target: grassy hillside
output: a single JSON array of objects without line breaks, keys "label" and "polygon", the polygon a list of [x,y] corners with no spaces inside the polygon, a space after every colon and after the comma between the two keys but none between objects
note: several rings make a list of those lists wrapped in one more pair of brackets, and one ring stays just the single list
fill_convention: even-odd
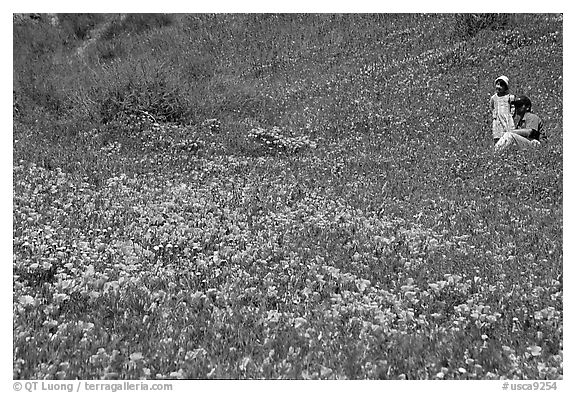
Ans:
[{"label": "grassy hillside", "polygon": [[[557,15],[144,15],[84,14],[14,18],[14,378],[334,378],[423,379],[562,378],[562,92],[562,17]],[[528,94],[550,137],[541,150],[493,155],[488,104],[495,77],[508,74],[514,94]]]}]

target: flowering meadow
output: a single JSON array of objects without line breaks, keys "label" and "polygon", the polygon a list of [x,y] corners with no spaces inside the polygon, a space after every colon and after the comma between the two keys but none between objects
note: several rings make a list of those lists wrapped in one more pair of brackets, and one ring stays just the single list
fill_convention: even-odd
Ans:
[{"label": "flowering meadow", "polygon": [[[85,58],[79,59],[69,47],[40,58],[52,65],[34,91],[20,59],[32,54],[15,49],[15,99],[13,141],[13,372],[16,379],[563,379],[562,16],[529,14],[470,32],[471,21],[460,15],[293,15],[175,15],[139,31],[136,16],[110,23],[109,32],[84,48]],[[528,95],[545,125],[548,139],[540,149],[493,154],[488,103],[495,77],[508,74],[514,92]],[[35,43],[34,29],[64,29],[64,15],[61,26],[15,23],[15,36]],[[467,35],[456,28],[468,21]]]}]

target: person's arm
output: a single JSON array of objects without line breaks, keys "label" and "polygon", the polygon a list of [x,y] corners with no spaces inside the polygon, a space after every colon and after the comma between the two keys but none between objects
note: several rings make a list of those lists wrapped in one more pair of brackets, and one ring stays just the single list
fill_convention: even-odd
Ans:
[{"label": "person's arm", "polygon": [[490,99],[490,109],[493,121],[495,118],[496,120],[495,107],[494,100],[494,96],[491,96]]},{"label": "person's arm", "polygon": [[509,110],[512,116],[516,115],[515,114],[515,106],[511,103],[516,99],[515,95],[511,94],[510,93],[509,102]]},{"label": "person's arm", "polygon": [[513,129],[510,131],[526,138],[530,138],[533,133],[535,130],[530,129],[526,128],[521,128],[523,129]]},{"label": "person's arm", "polygon": [[547,140],[547,134],[544,130],[543,123],[541,119],[538,119],[537,124],[538,124],[537,129],[537,130],[539,137],[538,139],[542,142],[546,142]]}]

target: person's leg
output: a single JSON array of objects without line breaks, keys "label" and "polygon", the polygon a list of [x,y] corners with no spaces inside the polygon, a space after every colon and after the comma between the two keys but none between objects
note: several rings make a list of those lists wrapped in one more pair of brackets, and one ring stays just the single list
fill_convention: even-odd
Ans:
[{"label": "person's leg", "polygon": [[496,143],[494,147],[494,151],[498,153],[502,152],[514,143],[513,137],[512,137],[510,132],[507,132],[503,134],[503,135]]},{"label": "person's leg", "polygon": [[535,142],[515,133],[510,133],[513,139],[514,139],[514,143],[521,148],[530,148],[536,146],[536,144],[532,142]]},{"label": "person's leg", "polygon": [[537,143],[519,135],[511,132],[506,132],[500,139],[496,144],[494,148],[496,152],[500,152],[506,149],[511,146],[516,146],[520,148],[529,148],[534,147],[540,145]]}]

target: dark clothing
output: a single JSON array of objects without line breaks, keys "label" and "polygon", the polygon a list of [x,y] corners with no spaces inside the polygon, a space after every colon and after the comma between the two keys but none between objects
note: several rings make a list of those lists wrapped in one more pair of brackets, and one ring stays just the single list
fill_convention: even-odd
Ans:
[{"label": "dark clothing", "polygon": [[522,117],[518,116],[519,115],[514,116],[514,123],[515,129],[531,129],[532,131],[527,139],[532,140],[536,140],[545,139],[546,136],[543,133],[543,124],[540,118],[536,115],[530,112],[526,112]]}]

